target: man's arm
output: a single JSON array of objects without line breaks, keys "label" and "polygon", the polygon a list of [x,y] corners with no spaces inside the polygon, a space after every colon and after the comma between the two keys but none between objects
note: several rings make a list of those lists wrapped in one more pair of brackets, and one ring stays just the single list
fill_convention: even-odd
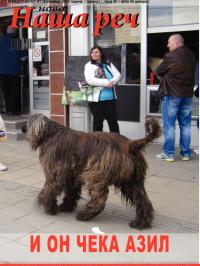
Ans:
[{"label": "man's arm", "polygon": [[167,53],[164,58],[162,62],[158,67],[156,70],[156,74],[161,77],[163,77],[168,71],[172,66],[173,62],[173,58],[171,57],[169,53]]}]

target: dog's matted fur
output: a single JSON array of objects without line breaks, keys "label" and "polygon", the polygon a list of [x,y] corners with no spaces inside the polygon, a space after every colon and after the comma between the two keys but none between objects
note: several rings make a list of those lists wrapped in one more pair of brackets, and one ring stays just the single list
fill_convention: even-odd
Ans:
[{"label": "dog's matted fur", "polygon": [[[158,123],[155,119],[151,119],[146,122],[146,128],[147,134],[145,138],[132,141],[123,136],[116,133],[108,133],[102,132],[86,133],[73,130],[60,125],[44,116],[40,114],[31,117],[26,126],[27,135],[26,137],[30,145],[33,150],[39,149],[39,156],[46,178],[45,184],[38,196],[39,201],[50,214],[55,214],[59,211],[72,211],[77,205],[78,200],[80,199],[82,186],[84,185],[90,198],[86,205],[77,213],[77,220],[88,220],[96,216],[104,209],[109,191],[109,186],[113,185],[117,190],[121,192],[122,197],[128,205],[136,207],[136,217],[129,225],[140,229],[150,227],[153,217],[153,208],[145,190],[144,183],[146,174],[147,164],[141,151],[150,142],[154,139],[160,136],[160,127]],[[59,206],[58,199],[59,194],[63,196],[63,201]]]}]

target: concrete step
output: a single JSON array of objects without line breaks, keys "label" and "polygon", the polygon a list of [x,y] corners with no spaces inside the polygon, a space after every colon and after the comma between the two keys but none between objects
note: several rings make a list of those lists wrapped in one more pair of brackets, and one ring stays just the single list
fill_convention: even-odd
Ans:
[{"label": "concrete step", "polygon": [[22,130],[16,130],[15,132],[7,131],[7,139],[9,140],[13,140],[18,141],[26,139],[25,138],[25,134],[20,131]]},{"label": "concrete step", "polygon": [[21,128],[26,124],[28,119],[29,119],[30,115],[24,115],[10,116],[3,114],[2,117],[6,127],[7,135],[8,140],[17,140],[15,141],[24,140],[25,138],[25,134],[21,132]]}]

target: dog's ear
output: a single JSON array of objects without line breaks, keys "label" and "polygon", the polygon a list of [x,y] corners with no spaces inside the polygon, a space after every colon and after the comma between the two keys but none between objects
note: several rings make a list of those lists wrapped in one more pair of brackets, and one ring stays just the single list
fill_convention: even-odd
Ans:
[{"label": "dog's ear", "polygon": [[37,136],[39,137],[37,138],[41,138],[39,139],[43,138],[45,131],[45,119],[42,117],[38,117],[37,119],[32,122],[31,129],[33,130],[33,134]]},{"label": "dog's ear", "polygon": [[38,116],[40,115],[33,117],[32,118],[28,123],[27,133],[26,138],[30,144],[32,149],[35,150],[39,147],[41,142],[45,137],[46,133],[45,135],[46,118],[43,116]]}]

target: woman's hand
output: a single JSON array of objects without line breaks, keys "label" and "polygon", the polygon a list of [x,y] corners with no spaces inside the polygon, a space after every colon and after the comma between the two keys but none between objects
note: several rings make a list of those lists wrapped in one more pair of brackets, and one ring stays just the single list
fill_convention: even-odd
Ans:
[{"label": "woman's hand", "polygon": [[108,85],[107,86],[107,87],[112,88],[114,86],[114,82],[113,81],[109,81]]}]

